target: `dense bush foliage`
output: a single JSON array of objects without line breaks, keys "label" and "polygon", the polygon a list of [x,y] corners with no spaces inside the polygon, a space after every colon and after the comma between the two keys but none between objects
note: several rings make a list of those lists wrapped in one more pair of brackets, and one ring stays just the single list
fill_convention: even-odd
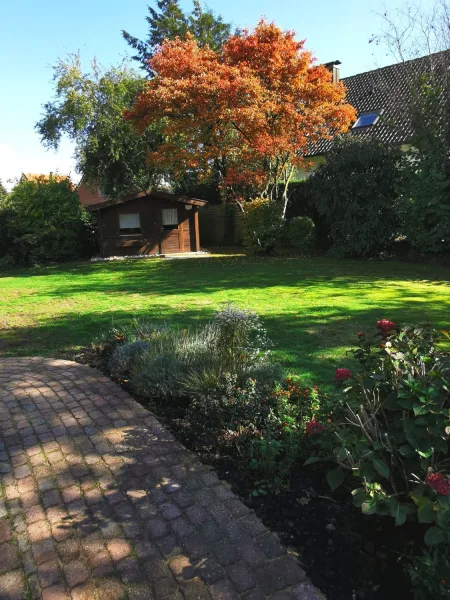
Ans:
[{"label": "dense bush foliage", "polygon": [[329,227],[333,253],[340,256],[372,256],[386,249],[394,240],[399,231],[400,223],[399,219],[397,185],[400,151],[374,139],[366,140],[355,138],[346,138],[334,142],[333,147],[326,159],[308,179],[306,185],[320,214],[324,217]]},{"label": "dense bush foliage", "polygon": [[286,235],[289,245],[302,251],[310,251],[314,244],[315,230],[314,222],[310,218],[298,216],[291,219],[286,226]]},{"label": "dense bush foliage", "polygon": [[0,255],[5,266],[10,265],[30,266],[41,263],[62,261],[91,255],[95,251],[96,239],[93,219],[80,204],[77,193],[73,189],[69,179],[52,178],[48,180],[29,181],[23,178],[14,188],[0,208]]},{"label": "dense bush foliage", "polygon": [[[450,435],[450,355],[447,349],[449,333],[437,331],[428,326],[419,327],[405,326],[398,328],[392,321],[382,320],[377,323],[378,333],[375,343],[363,333],[359,333],[359,346],[353,353],[362,368],[353,375],[346,369],[337,370],[336,378],[343,384],[347,406],[346,417],[336,428],[338,442],[334,452],[339,467],[329,472],[328,479],[332,489],[344,481],[344,470],[352,471],[358,481],[358,486],[352,493],[355,504],[366,514],[390,515],[398,526],[403,525],[407,519],[414,519],[427,526],[424,541],[427,546],[438,548],[434,552],[426,551],[423,557],[415,559],[411,571],[425,571],[433,565],[438,565],[448,571],[448,545],[450,541],[450,473],[448,456]],[[425,596],[418,593],[420,598],[439,598],[442,576]],[[412,580],[422,591],[426,580],[417,574]],[[450,589],[444,578],[446,593]]]},{"label": "dense bush foliage", "polygon": [[414,95],[414,102],[411,108],[411,119],[414,130],[410,151],[402,157],[402,177],[399,183],[399,189],[402,199],[402,211],[404,222],[404,233],[408,242],[421,253],[442,253],[450,251],[450,104],[448,67],[448,57],[442,58],[443,64],[435,66],[435,72],[418,82]]},{"label": "dense bush foliage", "polygon": [[283,224],[280,205],[277,203],[267,198],[257,198],[245,204],[244,221],[244,243],[254,252],[260,254],[270,254],[275,248],[280,238],[282,232]]}]

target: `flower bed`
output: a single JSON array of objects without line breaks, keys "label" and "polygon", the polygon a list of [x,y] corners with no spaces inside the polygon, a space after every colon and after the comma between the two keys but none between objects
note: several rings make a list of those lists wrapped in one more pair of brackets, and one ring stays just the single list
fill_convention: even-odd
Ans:
[{"label": "flower bed", "polygon": [[[318,386],[309,387],[294,379],[282,379],[280,367],[272,361],[269,341],[257,314],[228,305],[206,326],[188,330],[137,322],[122,331],[114,331],[93,345],[95,363],[150,407],[184,444],[216,466],[222,476],[232,481],[234,488],[287,543],[300,551],[306,570],[316,585],[322,588],[329,600],[349,598],[411,598],[410,580],[419,599],[447,597],[447,552],[443,543],[447,539],[450,487],[445,455],[448,448],[449,394],[446,379],[449,373],[448,355],[440,345],[442,336],[430,328],[397,327],[391,320],[377,321],[377,335],[358,334],[358,347],[353,353],[361,368],[353,373],[343,366],[335,371],[336,393],[326,394]],[[422,432],[416,448],[405,423]],[[424,447],[431,440],[431,450]]]}]

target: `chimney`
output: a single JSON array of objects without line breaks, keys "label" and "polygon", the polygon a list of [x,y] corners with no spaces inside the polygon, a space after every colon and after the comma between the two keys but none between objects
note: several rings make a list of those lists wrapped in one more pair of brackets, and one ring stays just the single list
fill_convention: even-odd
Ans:
[{"label": "chimney", "polygon": [[340,60],[336,60],[324,64],[324,65],[332,74],[332,79],[333,83],[337,83],[340,81],[339,66],[341,64],[342,64]]}]

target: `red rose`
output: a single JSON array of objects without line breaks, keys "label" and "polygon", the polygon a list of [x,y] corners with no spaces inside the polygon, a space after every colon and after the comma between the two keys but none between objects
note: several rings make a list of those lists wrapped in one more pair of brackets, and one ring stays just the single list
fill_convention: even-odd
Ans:
[{"label": "red rose", "polygon": [[395,329],[395,323],[386,319],[382,319],[382,320],[377,321],[376,327],[383,335],[387,335],[390,332]]},{"label": "red rose", "polygon": [[335,377],[335,381],[344,381],[350,378],[351,377],[351,373],[350,369],[343,368],[339,368],[336,370]]},{"label": "red rose", "polygon": [[429,473],[426,479],[426,484],[431,488],[441,495],[446,496],[450,496],[450,479],[442,474],[440,473]]},{"label": "red rose", "polygon": [[312,420],[305,424],[306,435],[317,435],[321,434],[324,430],[325,429],[324,425],[314,420]]}]

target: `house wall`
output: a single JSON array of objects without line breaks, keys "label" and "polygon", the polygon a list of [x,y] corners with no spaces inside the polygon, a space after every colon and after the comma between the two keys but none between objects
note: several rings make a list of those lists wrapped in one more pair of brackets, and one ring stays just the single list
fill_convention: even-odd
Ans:
[{"label": "house wall", "polygon": [[[195,251],[199,250],[198,227],[198,207],[174,201],[165,200],[150,196],[146,196],[120,204],[110,206],[98,211],[100,245],[103,257],[140,254],[168,254]],[[136,214],[140,216],[141,234],[122,235],[120,231],[119,214]],[[162,212],[163,208],[177,208],[178,218],[178,226],[174,229],[164,229],[162,223]],[[193,207],[188,210],[187,206]]]},{"label": "house wall", "polygon": [[298,181],[302,180],[307,178],[314,172],[318,165],[324,162],[325,158],[324,156],[316,156],[305,159],[305,162],[304,166],[298,168],[295,173],[293,180]]},{"label": "house wall", "polygon": [[100,195],[97,189],[92,189],[81,183],[78,187],[77,190],[80,202],[83,206],[87,206],[97,204],[108,199],[104,196],[100,196]]}]

